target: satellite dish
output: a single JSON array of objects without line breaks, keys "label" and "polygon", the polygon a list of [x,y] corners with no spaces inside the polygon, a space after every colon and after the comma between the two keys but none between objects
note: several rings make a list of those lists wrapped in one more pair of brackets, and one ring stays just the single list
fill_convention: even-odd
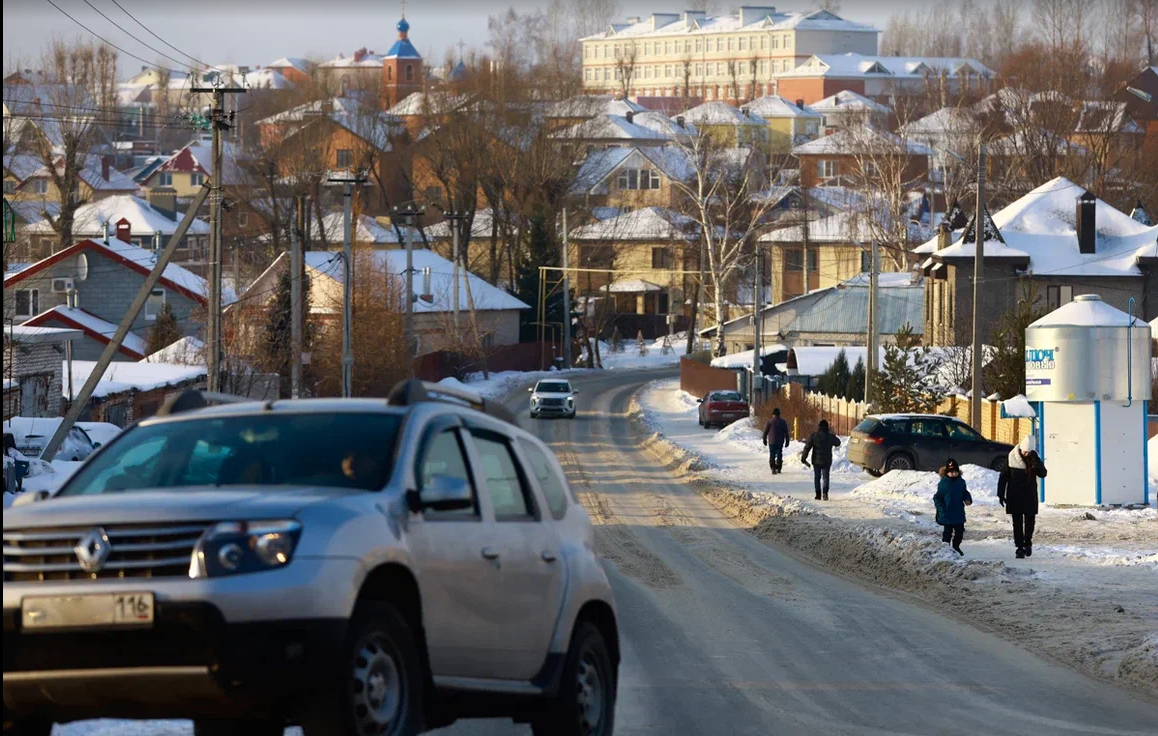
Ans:
[{"label": "satellite dish", "polygon": [[88,263],[86,254],[81,254],[77,255],[76,264],[76,272],[74,277],[76,281],[83,281],[87,278],[88,272]]}]

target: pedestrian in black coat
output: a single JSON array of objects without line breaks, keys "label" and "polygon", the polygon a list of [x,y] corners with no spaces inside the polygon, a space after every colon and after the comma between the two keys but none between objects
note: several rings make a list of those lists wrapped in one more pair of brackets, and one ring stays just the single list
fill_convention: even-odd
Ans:
[{"label": "pedestrian in black coat", "polygon": [[783,465],[782,454],[784,449],[788,447],[789,441],[789,432],[787,424],[781,417],[780,408],[774,408],[772,417],[766,423],[762,436],[763,444],[769,448],[770,452],[769,463],[773,474],[781,474]]},{"label": "pedestrian in black coat", "polygon": [[808,466],[808,457],[811,452],[814,475],[815,500],[828,500],[830,467],[832,463],[833,450],[841,444],[839,438],[829,432],[828,421],[821,419],[818,424],[818,429],[811,434],[804,447],[801,457],[804,464]]},{"label": "pedestrian in black coat", "polygon": [[1036,440],[1032,434],[1023,439],[1009,454],[1006,468],[1000,472],[997,491],[999,502],[1011,517],[1017,559],[1032,556],[1032,541],[1038,507],[1038,479],[1047,477],[1047,469],[1035,450]]}]

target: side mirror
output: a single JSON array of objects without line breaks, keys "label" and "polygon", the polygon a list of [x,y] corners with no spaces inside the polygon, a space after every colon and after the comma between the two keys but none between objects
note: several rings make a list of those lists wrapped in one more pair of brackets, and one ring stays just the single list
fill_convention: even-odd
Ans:
[{"label": "side mirror", "polygon": [[572,389],[572,394],[576,394],[580,393],[579,389]]},{"label": "side mirror", "polygon": [[450,511],[474,508],[474,496],[469,482],[460,478],[444,475],[435,475],[422,491],[409,491],[407,497],[409,506],[412,511],[417,512],[427,509],[439,511]]},{"label": "side mirror", "polygon": [[527,389],[528,393],[532,393],[534,392],[534,388],[532,387],[528,387]]},{"label": "side mirror", "polygon": [[92,445],[94,450],[102,446],[102,443],[98,442],[93,442]]},{"label": "side mirror", "polygon": [[698,398],[697,400],[696,398],[696,403],[703,403],[704,399],[700,398]]}]

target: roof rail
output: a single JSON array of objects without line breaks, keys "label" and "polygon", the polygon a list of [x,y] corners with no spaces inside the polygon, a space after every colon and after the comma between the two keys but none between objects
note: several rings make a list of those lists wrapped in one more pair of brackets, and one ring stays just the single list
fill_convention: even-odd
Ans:
[{"label": "roof rail", "polygon": [[233,395],[191,389],[187,389],[166,399],[154,416],[168,416],[204,408],[214,403],[239,403],[247,401],[245,398]]},{"label": "roof rail", "polygon": [[503,405],[487,399],[475,392],[415,379],[409,379],[400,382],[392,389],[387,399],[387,403],[394,406],[409,406],[422,402],[443,402],[464,405],[506,422],[517,426],[517,421],[511,411]]}]

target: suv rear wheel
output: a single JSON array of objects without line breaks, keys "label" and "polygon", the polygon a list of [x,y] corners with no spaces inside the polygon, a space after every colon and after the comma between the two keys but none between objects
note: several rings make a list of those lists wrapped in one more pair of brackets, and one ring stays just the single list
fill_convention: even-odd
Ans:
[{"label": "suv rear wheel", "polygon": [[911,470],[915,469],[915,463],[911,456],[904,452],[892,454],[886,461],[885,471],[898,470]]},{"label": "suv rear wheel", "polygon": [[1008,461],[1007,457],[1003,455],[993,460],[990,465],[990,469],[998,472],[1002,472],[1006,469]]},{"label": "suv rear wheel", "polygon": [[599,629],[589,622],[580,622],[573,633],[562,676],[559,693],[549,712],[532,723],[532,733],[536,736],[604,736],[612,733],[617,689],[617,675],[605,642]]},{"label": "suv rear wheel", "polygon": [[359,604],[352,621],[335,686],[311,707],[303,721],[305,736],[413,736],[420,733],[423,716],[423,698],[424,676],[413,630],[406,620],[388,602],[363,602]]}]

